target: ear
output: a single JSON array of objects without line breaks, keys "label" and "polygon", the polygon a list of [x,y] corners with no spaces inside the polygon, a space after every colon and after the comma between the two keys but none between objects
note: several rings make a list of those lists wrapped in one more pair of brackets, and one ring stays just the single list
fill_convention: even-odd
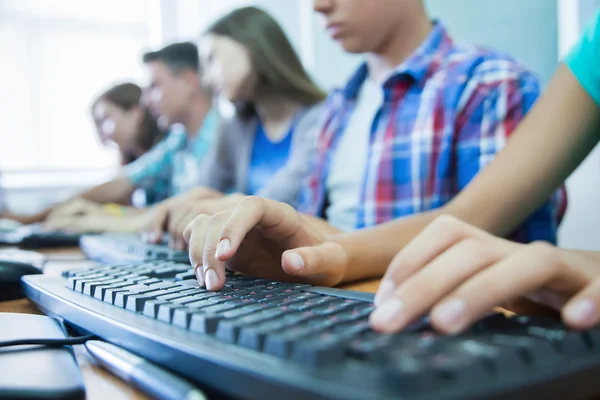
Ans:
[{"label": "ear", "polygon": [[144,116],[145,110],[145,108],[141,105],[137,104],[139,105],[134,106],[130,111],[136,119],[136,120],[141,122]]},{"label": "ear", "polygon": [[185,82],[187,86],[192,87],[199,87],[201,85],[199,74],[191,70],[186,70],[181,72],[181,76]]}]

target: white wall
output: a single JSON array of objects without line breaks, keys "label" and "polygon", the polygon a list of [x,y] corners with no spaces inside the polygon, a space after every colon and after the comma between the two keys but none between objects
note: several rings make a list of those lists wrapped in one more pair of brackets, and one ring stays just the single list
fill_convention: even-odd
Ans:
[{"label": "white wall", "polygon": [[[507,51],[530,67],[539,76],[541,83],[545,86],[553,74],[559,58],[577,38],[584,22],[592,16],[600,4],[600,0],[425,0],[430,15],[441,20],[455,39]],[[322,28],[321,18],[311,11],[311,0],[159,0],[163,11],[162,24],[163,42],[195,38],[216,17],[238,6],[252,4],[263,7],[278,19],[291,39],[307,68],[318,82],[327,89],[342,84],[360,61],[360,56],[346,54],[327,35]],[[600,147],[593,152],[568,181],[569,207],[559,235],[561,246],[600,250],[600,189]]]}]

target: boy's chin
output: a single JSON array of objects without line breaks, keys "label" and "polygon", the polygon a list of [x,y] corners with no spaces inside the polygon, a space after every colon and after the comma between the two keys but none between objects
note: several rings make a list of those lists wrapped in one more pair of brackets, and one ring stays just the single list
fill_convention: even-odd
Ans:
[{"label": "boy's chin", "polygon": [[344,51],[348,53],[357,54],[365,53],[369,51],[364,44],[359,42],[360,41],[349,39],[338,39],[337,41]]}]

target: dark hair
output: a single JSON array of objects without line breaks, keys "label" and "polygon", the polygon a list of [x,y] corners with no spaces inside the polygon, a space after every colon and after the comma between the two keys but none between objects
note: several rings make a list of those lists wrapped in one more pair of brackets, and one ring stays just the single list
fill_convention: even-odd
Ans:
[{"label": "dark hair", "polygon": [[[94,121],[99,129],[98,122],[95,117],[95,108],[100,101],[105,101],[111,103],[125,111],[129,111],[136,107],[141,106],[140,103],[143,93],[141,88],[137,85],[133,83],[123,83],[114,86],[103,93],[93,102],[91,110]],[[154,145],[164,138],[167,133],[159,128],[156,120],[147,108],[143,107],[144,114],[135,139],[135,144],[137,148],[145,153],[151,149]],[[141,154],[135,154],[134,149],[120,149],[121,153],[121,164],[125,165],[135,160]]]},{"label": "dark hair", "polygon": [[200,72],[200,66],[198,50],[197,46],[190,42],[182,42],[180,43],[173,43],[159,50],[145,53],[143,56],[143,62],[146,63],[159,61],[165,64],[174,74],[178,74],[186,70],[192,70],[195,72]]},{"label": "dark hair", "polygon": [[[228,37],[246,47],[249,51],[252,63],[259,76],[260,84],[268,86],[273,90],[293,99],[303,105],[313,105],[323,101],[326,95],[309,76],[280,25],[266,12],[256,7],[244,7],[235,10],[216,21],[206,30],[206,34],[211,34]],[[238,105],[238,112],[247,117],[255,114],[254,106],[249,104]]]}]

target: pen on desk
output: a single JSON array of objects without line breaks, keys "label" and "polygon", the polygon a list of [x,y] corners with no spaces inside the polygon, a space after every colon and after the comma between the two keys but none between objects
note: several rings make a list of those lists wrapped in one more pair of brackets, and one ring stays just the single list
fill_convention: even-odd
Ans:
[{"label": "pen on desk", "polygon": [[203,393],[186,381],[171,373],[123,349],[111,344],[100,341],[94,340],[87,342],[85,346],[94,359],[102,366],[114,374],[142,391],[152,397],[157,399],[174,400],[206,400],[207,398]]}]

